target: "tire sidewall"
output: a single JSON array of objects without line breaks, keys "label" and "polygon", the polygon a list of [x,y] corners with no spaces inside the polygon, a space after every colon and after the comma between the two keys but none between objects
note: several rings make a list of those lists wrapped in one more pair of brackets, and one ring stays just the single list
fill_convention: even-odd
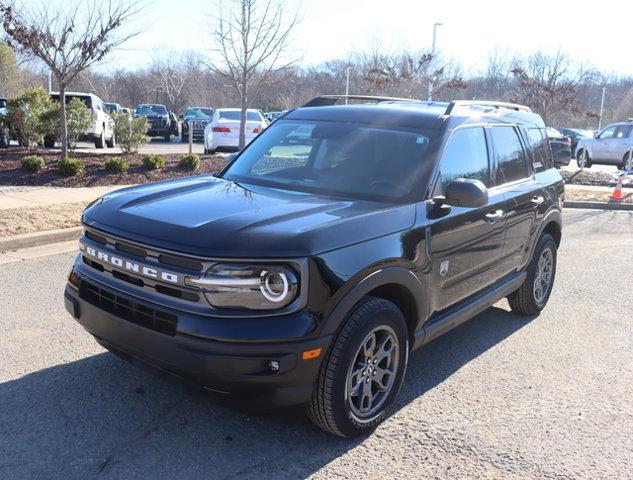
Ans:
[{"label": "tire sidewall", "polygon": [[[345,436],[353,437],[372,430],[388,416],[390,409],[398,395],[402,385],[408,362],[409,347],[406,322],[397,307],[391,308],[382,308],[369,316],[357,325],[345,342],[344,353],[336,370],[333,383],[336,393],[334,397],[336,418],[339,429]],[[350,365],[355,359],[358,350],[362,342],[370,331],[382,325],[390,326],[396,334],[399,345],[398,367],[395,382],[380,411],[370,419],[360,422],[354,416],[348,404],[346,396],[347,378]]]}]

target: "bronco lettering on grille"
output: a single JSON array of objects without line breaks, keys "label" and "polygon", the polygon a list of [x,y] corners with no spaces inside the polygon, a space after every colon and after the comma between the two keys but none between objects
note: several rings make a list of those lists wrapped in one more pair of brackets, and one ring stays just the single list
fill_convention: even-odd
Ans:
[{"label": "bronco lettering on grille", "polygon": [[151,278],[159,279],[171,283],[178,283],[178,275],[170,272],[164,271],[143,265],[112,255],[107,252],[100,251],[90,246],[86,246],[86,253],[90,256],[95,258],[101,261],[112,265],[121,269],[136,273]]}]

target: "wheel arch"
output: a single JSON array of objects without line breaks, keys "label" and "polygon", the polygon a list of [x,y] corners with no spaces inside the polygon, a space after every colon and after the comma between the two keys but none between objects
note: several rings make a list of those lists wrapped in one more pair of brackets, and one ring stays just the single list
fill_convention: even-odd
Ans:
[{"label": "wheel arch", "polygon": [[371,273],[365,277],[349,290],[337,303],[328,316],[323,328],[323,335],[335,333],[355,304],[367,296],[375,296],[392,302],[400,309],[407,323],[410,344],[413,344],[414,333],[420,328],[423,321],[427,316],[428,306],[423,300],[427,297],[425,288],[418,277],[411,271],[402,267],[387,267]]},{"label": "wheel arch", "polygon": [[536,235],[530,250],[530,254],[528,258],[528,264],[532,257],[537,244],[543,233],[548,233],[554,238],[557,248],[559,247],[562,239],[562,229],[563,223],[562,214],[560,210],[556,208],[553,208],[545,215],[542,222],[537,235]]}]

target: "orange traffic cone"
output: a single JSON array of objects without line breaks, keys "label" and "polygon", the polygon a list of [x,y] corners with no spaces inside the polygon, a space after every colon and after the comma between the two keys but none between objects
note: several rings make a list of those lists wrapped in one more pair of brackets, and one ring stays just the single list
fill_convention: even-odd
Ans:
[{"label": "orange traffic cone", "polygon": [[616,186],[611,196],[610,197],[611,200],[619,202],[622,201],[622,185],[623,183],[622,176],[620,176],[617,181]]}]

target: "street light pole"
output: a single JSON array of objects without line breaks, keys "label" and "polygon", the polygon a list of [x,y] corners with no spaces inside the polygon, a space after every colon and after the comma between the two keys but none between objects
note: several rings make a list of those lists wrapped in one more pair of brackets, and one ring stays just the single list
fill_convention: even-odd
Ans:
[{"label": "street light pole", "polygon": [[603,114],[604,105],[605,97],[606,87],[602,87],[602,95],[601,100],[599,117],[598,130],[599,131],[601,130],[601,126]]},{"label": "street light pole", "polygon": [[[433,25],[432,45],[431,54],[431,61],[433,62],[435,58],[436,48],[436,43],[437,27],[444,25],[436,21]],[[427,93],[429,93],[427,97],[428,101],[432,101],[433,81],[431,74],[429,77],[428,89]]]}]

